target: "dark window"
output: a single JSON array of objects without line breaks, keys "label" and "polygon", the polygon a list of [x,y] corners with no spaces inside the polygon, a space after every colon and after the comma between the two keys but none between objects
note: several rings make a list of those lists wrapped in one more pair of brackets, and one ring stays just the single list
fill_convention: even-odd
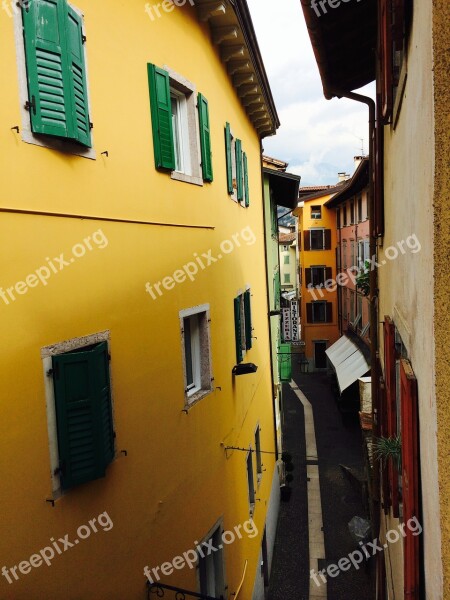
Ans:
[{"label": "dark window", "polygon": [[350,205],[350,223],[353,224],[355,223],[355,209],[354,202],[351,202]]},{"label": "dark window", "polygon": [[363,221],[362,206],[362,196],[359,196],[357,201],[358,213],[358,220],[359,222]]},{"label": "dark window", "polygon": [[347,208],[345,204],[344,205],[342,209],[343,211],[343,225],[344,227],[347,226]]},{"label": "dark window", "polygon": [[337,210],[337,228],[340,229],[341,227],[341,211],[339,207]]},{"label": "dark window", "polygon": [[326,272],[326,268],[324,267],[312,267],[311,270],[311,284],[315,287],[323,286],[325,284]]},{"label": "dark window", "polygon": [[324,248],[324,230],[311,230],[310,233],[310,244],[311,250],[323,250]]}]

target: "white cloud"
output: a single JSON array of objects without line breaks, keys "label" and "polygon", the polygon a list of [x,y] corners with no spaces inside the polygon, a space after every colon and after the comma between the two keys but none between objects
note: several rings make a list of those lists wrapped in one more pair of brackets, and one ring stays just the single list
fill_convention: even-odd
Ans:
[{"label": "white cloud", "polygon": [[[273,0],[248,0],[257,36],[281,122],[281,126],[276,136],[264,140],[264,150],[268,155],[290,162],[289,171],[302,175],[302,185],[328,184],[337,182],[337,173],[343,171],[353,173],[353,157],[361,152],[361,138],[364,138],[364,151],[368,153],[368,107],[346,99],[328,101],[324,98],[320,78],[299,0],[279,0],[275,9]],[[373,96],[371,85],[361,92]]]}]

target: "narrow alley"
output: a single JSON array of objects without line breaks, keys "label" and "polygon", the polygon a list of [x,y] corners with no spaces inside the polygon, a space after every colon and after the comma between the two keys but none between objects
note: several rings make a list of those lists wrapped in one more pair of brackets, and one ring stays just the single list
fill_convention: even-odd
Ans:
[{"label": "narrow alley", "polygon": [[[358,545],[351,535],[348,524],[354,516],[367,518],[367,511],[356,483],[345,476],[341,465],[351,469],[357,480],[364,480],[364,465],[361,432],[356,415],[342,415],[339,411],[332,393],[329,376],[325,373],[301,373],[297,363],[293,368],[293,380],[311,403],[313,410],[317,444],[326,559],[319,562],[319,569],[325,569],[357,549]],[[275,549],[272,576],[268,600],[309,600],[310,577],[309,558],[307,485],[304,408],[289,384],[284,384],[284,435],[286,450],[292,455],[295,468],[290,501],[281,503]],[[357,570],[353,567],[333,578],[327,576],[327,600],[357,600],[374,597],[374,567],[370,562],[364,564]],[[311,590],[317,587],[312,582]]]}]

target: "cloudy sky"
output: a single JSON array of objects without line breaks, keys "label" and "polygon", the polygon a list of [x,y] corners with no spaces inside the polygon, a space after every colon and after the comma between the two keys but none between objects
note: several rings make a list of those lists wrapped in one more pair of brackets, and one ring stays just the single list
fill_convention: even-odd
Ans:
[{"label": "cloudy sky", "polygon": [[[327,101],[323,95],[321,81],[311,46],[299,0],[278,0],[276,10],[274,0],[248,0],[255,28],[281,122],[281,126],[276,136],[264,140],[264,153],[289,163],[289,171],[302,176],[301,186],[337,183],[337,173],[344,171],[353,174],[353,157],[361,153],[361,138],[364,138],[364,152],[368,153],[368,112],[366,107],[346,99]],[[371,94],[370,86],[361,92]]]}]

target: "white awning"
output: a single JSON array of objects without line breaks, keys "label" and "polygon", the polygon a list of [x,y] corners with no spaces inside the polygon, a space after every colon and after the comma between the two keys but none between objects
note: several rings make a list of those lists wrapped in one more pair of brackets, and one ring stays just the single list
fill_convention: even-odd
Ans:
[{"label": "white awning", "polygon": [[336,343],[325,351],[335,370],[339,387],[341,393],[370,370],[370,366],[367,362],[363,354],[356,344],[350,340],[347,336],[342,336]]}]

